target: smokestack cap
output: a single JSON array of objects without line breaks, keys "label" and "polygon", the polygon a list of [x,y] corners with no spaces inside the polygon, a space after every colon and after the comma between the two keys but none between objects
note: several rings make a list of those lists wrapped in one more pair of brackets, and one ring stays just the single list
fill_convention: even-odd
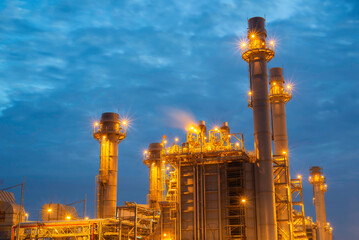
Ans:
[{"label": "smokestack cap", "polygon": [[310,175],[321,174],[323,174],[323,169],[321,167],[317,166],[314,166],[310,168]]},{"label": "smokestack cap", "polygon": [[201,120],[199,122],[198,120],[198,125],[205,125],[205,121]]},{"label": "smokestack cap", "polygon": [[108,122],[113,122],[117,123],[120,122],[119,118],[119,114],[110,112],[105,112],[107,113],[102,113],[101,119],[100,121],[101,123]]},{"label": "smokestack cap", "polygon": [[227,128],[228,126],[228,122],[222,122],[222,127],[226,126]]},{"label": "smokestack cap", "polygon": [[265,28],[265,19],[261,17],[253,17],[248,20],[248,34],[250,34],[254,32],[257,33],[261,33],[266,35],[264,36],[267,36],[267,32]]},{"label": "smokestack cap", "polygon": [[269,83],[273,82],[273,81],[277,82],[281,82],[284,83],[285,81],[283,75],[283,69],[279,67],[274,67],[276,68],[271,68],[269,71],[269,75],[270,75],[269,79]]}]

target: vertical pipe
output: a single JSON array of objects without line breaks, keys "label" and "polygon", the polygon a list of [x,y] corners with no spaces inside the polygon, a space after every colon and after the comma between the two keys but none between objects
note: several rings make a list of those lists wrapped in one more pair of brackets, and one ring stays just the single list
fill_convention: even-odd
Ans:
[{"label": "vertical pipe", "polygon": [[120,124],[119,115],[116,113],[103,113],[101,117],[100,126],[99,130],[95,129],[94,134],[94,138],[100,142],[101,146],[100,166],[99,175],[99,195],[98,212],[97,216],[100,218],[115,218],[116,214],[117,192],[118,151],[118,144],[126,137],[126,133],[122,131]]},{"label": "vertical pipe", "polygon": [[222,240],[222,207],[221,190],[221,178],[220,174],[221,174],[220,168],[220,164],[219,163],[217,164],[218,168],[218,174],[217,178],[218,184],[218,205],[219,213],[218,211],[219,219],[219,240]]},{"label": "vertical pipe", "polygon": [[135,216],[134,231],[134,239],[136,240],[137,238],[137,203],[135,203]]},{"label": "vertical pipe", "polygon": [[270,114],[268,89],[267,62],[274,56],[274,52],[266,46],[266,38],[265,19],[260,17],[256,17],[248,20],[249,27],[248,29],[249,49],[243,53],[242,58],[249,63],[250,71],[250,78],[252,97],[253,120],[254,128],[255,150],[258,166],[257,170],[258,182],[258,205],[257,205],[259,216],[259,239],[276,240],[276,223],[275,210],[274,191],[273,168],[272,155]]}]

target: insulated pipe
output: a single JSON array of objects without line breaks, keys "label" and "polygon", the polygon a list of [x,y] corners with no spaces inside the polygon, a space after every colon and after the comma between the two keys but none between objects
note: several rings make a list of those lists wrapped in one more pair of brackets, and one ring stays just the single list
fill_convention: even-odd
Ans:
[{"label": "insulated pipe", "polygon": [[318,232],[317,239],[318,240],[329,240],[328,237],[329,227],[326,220],[326,216],[325,203],[324,195],[327,190],[327,187],[325,178],[323,174],[322,168],[318,167],[319,166],[315,166],[310,168],[310,176],[309,180],[310,182],[313,186],[313,193],[314,197],[313,199],[313,203],[315,207],[316,212],[317,234]]},{"label": "insulated pipe", "polygon": [[[286,173],[280,175],[278,180],[281,187],[276,188],[276,195],[282,196],[282,198],[288,198],[289,202],[286,208],[281,207],[277,213],[277,220],[278,227],[282,231],[278,231],[279,237],[288,237],[288,239],[293,239],[292,220],[292,208],[291,204],[290,181],[288,151],[288,142],[286,120],[285,104],[291,99],[291,94],[285,91],[284,85],[285,81],[283,75],[283,69],[278,67],[276,68],[271,68],[269,71],[270,96],[269,97],[271,106],[272,126],[274,149],[274,155],[280,155],[284,156],[286,168]],[[286,188],[281,184],[287,184]],[[284,219],[287,221],[280,221]]]},{"label": "insulated pipe", "polygon": [[121,131],[122,130],[118,113],[103,113],[101,119],[99,129],[94,129],[94,138],[98,140],[101,145],[100,166],[98,180],[98,190],[97,197],[98,195],[97,218],[115,218],[116,214],[117,192],[117,182],[118,160],[118,144],[126,137],[126,133]]},{"label": "insulated pipe", "polygon": [[149,197],[148,201],[149,203],[149,207],[155,209],[160,209],[159,202],[163,201],[163,190],[162,188],[163,184],[161,164],[161,154],[162,148],[163,148],[161,143],[151,143],[149,146],[149,155],[148,159],[149,165]]},{"label": "insulated pipe", "polygon": [[273,169],[272,152],[271,133],[270,114],[268,88],[267,63],[274,55],[273,50],[267,48],[266,39],[265,19],[260,17],[255,17],[248,20],[249,27],[248,30],[249,48],[242,53],[242,58],[249,63],[251,90],[251,104],[253,111],[254,134],[255,144],[255,150],[258,166],[256,174],[257,180],[257,193],[258,199],[257,203],[258,215],[258,239],[275,240],[277,234],[275,210],[274,191]]}]

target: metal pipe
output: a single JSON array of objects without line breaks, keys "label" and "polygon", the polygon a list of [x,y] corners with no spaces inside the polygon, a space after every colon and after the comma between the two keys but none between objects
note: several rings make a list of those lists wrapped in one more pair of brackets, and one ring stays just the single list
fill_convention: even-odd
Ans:
[{"label": "metal pipe", "polygon": [[313,203],[315,207],[316,212],[317,234],[318,232],[317,239],[318,240],[328,240],[327,237],[329,229],[329,227],[326,220],[326,216],[325,203],[324,195],[327,190],[326,180],[323,174],[323,169],[317,166],[315,166],[310,168],[310,176],[309,180],[310,182],[313,186],[313,193],[314,197],[313,199]]},{"label": "metal pipe", "polygon": [[126,133],[121,126],[118,113],[103,113],[101,117],[100,125],[99,129],[94,129],[93,137],[100,142],[101,146],[100,166],[98,179],[99,183],[99,194],[98,211],[97,216],[100,218],[115,218],[116,214],[117,192],[118,151],[118,144],[126,137]]},{"label": "metal pipe", "polygon": [[248,30],[249,48],[242,53],[242,58],[249,63],[250,71],[250,77],[252,100],[251,104],[253,111],[254,134],[255,142],[255,151],[258,164],[257,172],[258,180],[258,196],[259,230],[258,234],[260,239],[272,240],[276,240],[276,219],[274,195],[273,166],[272,157],[271,134],[270,114],[269,103],[268,88],[267,63],[274,55],[274,51],[267,47],[266,40],[267,33],[265,27],[265,19],[260,17],[255,17],[248,20]]}]

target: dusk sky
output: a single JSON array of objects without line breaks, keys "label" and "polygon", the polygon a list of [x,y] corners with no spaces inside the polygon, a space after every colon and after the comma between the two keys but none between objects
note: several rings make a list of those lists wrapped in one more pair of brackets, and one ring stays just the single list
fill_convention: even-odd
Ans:
[{"label": "dusk sky", "polygon": [[[26,177],[25,208],[32,220],[36,220],[41,206],[49,202],[52,194],[53,202],[68,203],[82,200],[87,193],[89,217],[94,217],[95,177],[98,173],[100,146],[92,136],[93,124],[106,111],[117,112],[133,120],[127,137],[119,146],[118,205],[127,200],[145,204],[148,191],[148,169],[142,162],[142,153],[149,143],[160,141],[165,133],[170,141],[176,137],[185,142],[185,131],[180,127],[182,119],[188,115],[197,120],[205,120],[209,128],[226,120],[233,131],[244,133],[246,149],[253,150],[253,132],[252,111],[247,106],[247,92],[249,88],[248,67],[236,49],[237,40],[246,36],[247,19],[256,16],[265,17],[268,36],[276,39],[276,56],[267,67],[283,67],[286,80],[294,84],[293,98],[287,105],[287,121],[289,138],[291,175],[303,174],[304,181],[305,214],[315,217],[312,201],[312,188],[308,181],[309,168],[316,165],[323,166],[329,188],[326,197],[327,219],[333,226],[334,239],[359,239],[359,74],[359,5],[357,1],[321,0],[237,1],[231,0],[213,1],[195,0],[189,1],[109,0],[33,0],[29,1],[1,0],[0,8],[0,189],[20,183]],[[15,188],[16,199],[20,199],[19,190]],[[80,214],[82,206],[78,204]]]}]

